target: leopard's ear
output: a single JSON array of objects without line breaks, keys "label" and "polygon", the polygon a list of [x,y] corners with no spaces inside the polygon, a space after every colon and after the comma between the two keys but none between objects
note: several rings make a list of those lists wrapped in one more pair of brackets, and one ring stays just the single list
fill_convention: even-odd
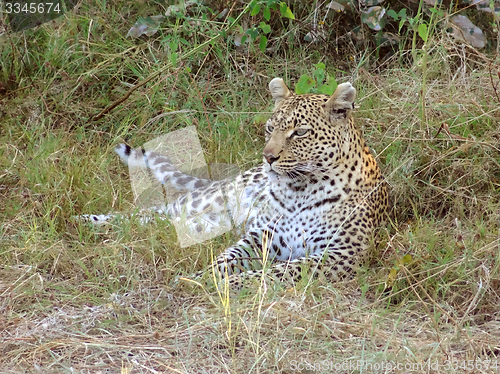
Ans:
[{"label": "leopard's ear", "polygon": [[269,88],[271,92],[271,94],[275,101],[275,108],[277,108],[280,102],[288,97],[292,94],[281,78],[274,78],[269,84]]},{"label": "leopard's ear", "polygon": [[356,96],[356,92],[355,88],[350,84],[352,83],[346,82],[338,85],[337,89],[329,99],[325,105],[326,112],[330,114],[342,113],[346,113],[354,108],[354,103]]}]

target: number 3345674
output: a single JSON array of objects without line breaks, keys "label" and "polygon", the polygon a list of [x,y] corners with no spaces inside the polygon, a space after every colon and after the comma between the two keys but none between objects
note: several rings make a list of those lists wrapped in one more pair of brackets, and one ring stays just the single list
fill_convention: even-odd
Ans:
[{"label": "number 3345674", "polygon": [[29,14],[27,13],[35,14],[54,13],[52,12],[59,13],[62,11],[59,3],[23,3],[7,2],[4,4],[5,8],[5,12],[8,14],[14,13],[15,14],[22,14],[20,13]]}]

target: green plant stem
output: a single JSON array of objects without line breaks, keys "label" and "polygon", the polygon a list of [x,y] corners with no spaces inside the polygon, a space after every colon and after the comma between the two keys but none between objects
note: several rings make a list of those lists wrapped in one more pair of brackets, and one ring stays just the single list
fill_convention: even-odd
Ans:
[{"label": "green plant stem", "polygon": [[[121,103],[127,99],[133,92],[142,87],[166,71],[172,68],[174,64],[170,60],[164,67],[152,74],[146,79],[132,87],[120,98],[116,100],[110,105],[104,109],[99,113],[91,118],[92,121],[97,121]],[[186,59],[197,53],[205,47],[213,43],[217,40],[224,34],[231,30],[241,19],[245,13],[247,13],[250,7],[250,3],[248,3],[245,8],[238,16],[224,31],[225,32],[220,32],[215,36],[211,38],[203,43],[192,49],[188,52],[180,56],[176,59],[176,63]]]},{"label": "green plant stem", "polygon": [[421,130],[427,130],[426,121],[426,104],[425,100],[426,94],[426,83],[427,73],[428,47],[428,43],[431,39],[432,34],[436,24],[434,20],[435,13],[433,12],[430,19],[428,28],[427,33],[426,40],[424,40],[424,44],[422,48],[422,53],[423,51],[421,63],[422,74],[421,97]]},{"label": "green plant stem", "polygon": [[426,86],[427,64],[427,56],[428,58],[427,49],[427,42],[425,42],[423,48],[423,53],[421,62],[422,74],[421,97],[421,131],[422,129],[423,131],[426,126],[426,111],[425,109],[426,105],[425,101],[426,91]]},{"label": "green plant stem", "polygon": [[412,25],[413,30],[412,49],[412,55],[414,64],[418,63],[417,62],[416,41],[417,34],[419,21],[421,17],[423,2],[423,0],[420,0],[419,5],[416,16],[413,18],[414,22]]}]

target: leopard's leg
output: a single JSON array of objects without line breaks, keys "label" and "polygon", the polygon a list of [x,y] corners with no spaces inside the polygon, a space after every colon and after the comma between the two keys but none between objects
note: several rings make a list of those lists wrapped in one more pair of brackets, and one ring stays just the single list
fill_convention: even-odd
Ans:
[{"label": "leopard's leg", "polygon": [[217,278],[224,279],[233,275],[244,273],[252,269],[260,268],[264,266],[263,261],[273,261],[276,256],[276,252],[266,244],[271,242],[273,233],[266,230],[249,230],[244,235],[237,243],[227,249],[217,257],[208,268],[195,274],[194,277],[198,278],[209,272],[215,271]]},{"label": "leopard's leg", "polygon": [[252,269],[239,273],[230,274],[229,281],[230,289],[239,290],[247,280],[264,278],[291,286],[300,281],[305,275],[309,278],[321,275],[332,281],[336,281],[346,278],[365,258],[367,251],[372,224],[368,219],[364,227],[352,225],[360,219],[359,212],[342,221],[332,225],[336,231],[330,235],[318,236],[310,242],[309,255],[295,258],[285,261],[275,261],[262,269]]},{"label": "leopard's leg", "polygon": [[251,270],[241,273],[231,275],[228,280],[231,290],[238,291],[243,288],[246,282],[253,280],[259,280],[264,277],[270,281],[293,286],[302,280],[305,275],[308,278],[317,278],[320,274],[332,281],[338,281],[347,278],[360,262],[360,257],[356,256],[349,256],[343,251],[331,249],[322,254],[317,254],[306,257],[301,257],[290,261],[278,262],[273,263],[268,269]]}]

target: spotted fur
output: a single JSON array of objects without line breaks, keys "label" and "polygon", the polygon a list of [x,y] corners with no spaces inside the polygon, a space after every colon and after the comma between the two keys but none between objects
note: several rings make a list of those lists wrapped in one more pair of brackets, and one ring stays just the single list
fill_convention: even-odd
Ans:
[{"label": "spotted fur", "polygon": [[266,145],[263,151],[263,164],[242,174],[232,181],[211,182],[186,176],[175,170],[167,158],[151,153],[138,154],[122,145],[117,150],[121,158],[128,162],[135,158],[147,157],[150,168],[161,182],[168,180],[180,190],[189,191],[163,210],[172,219],[192,219],[193,234],[228,223],[227,212],[233,224],[242,225],[245,231],[239,241],[218,256],[208,271],[213,269],[235,289],[240,289],[248,279],[264,277],[281,282],[293,283],[305,276],[323,274],[331,280],[339,280],[351,273],[365,257],[373,230],[383,223],[388,201],[386,186],[378,166],[351,118],[356,92],[350,83],[340,84],[332,96],[316,94],[294,95],[280,78],[271,80],[269,87],[275,102],[274,112],[266,124]]}]

